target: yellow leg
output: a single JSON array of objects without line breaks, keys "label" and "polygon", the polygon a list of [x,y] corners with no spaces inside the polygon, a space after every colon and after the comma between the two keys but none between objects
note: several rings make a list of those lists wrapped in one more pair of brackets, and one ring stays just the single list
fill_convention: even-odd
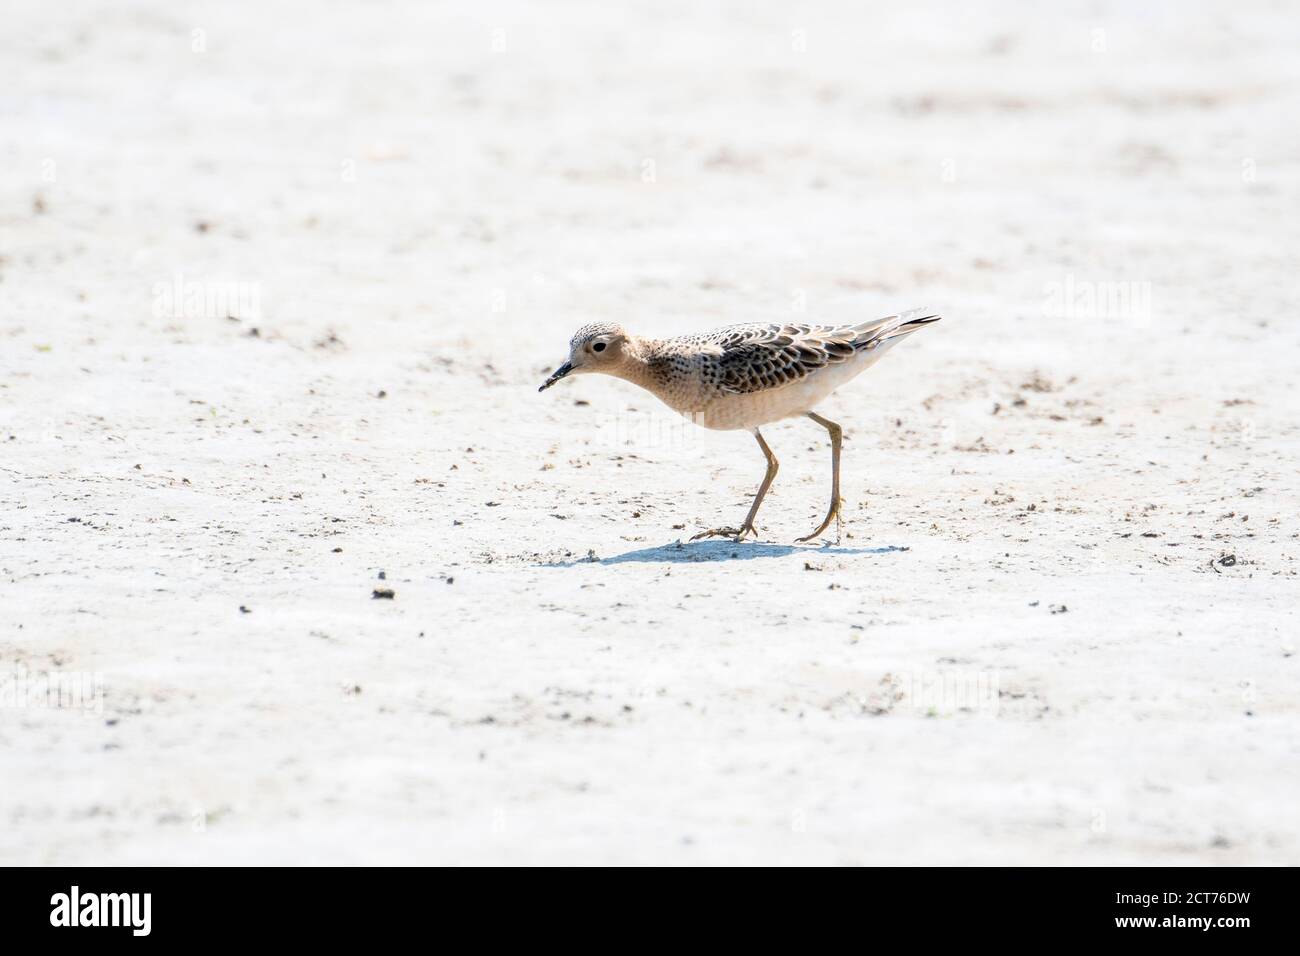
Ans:
[{"label": "yellow leg", "polygon": [[830,435],[832,447],[832,485],[831,502],[824,520],[816,530],[807,536],[797,539],[798,542],[806,542],[821,535],[829,525],[834,518],[837,526],[836,543],[840,540],[841,522],[840,474],[840,462],[842,431],[841,426],[809,411],[808,417],[827,429]]},{"label": "yellow leg", "polygon": [[753,534],[757,537],[753,522],[758,510],[778,471],[780,464],[756,427],[754,434],[767,462],[767,470],[751,507],[742,527],[738,529],[728,527],[708,530],[693,536],[691,540],[717,536],[724,537],[734,536],[736,541],[740,541],[748,534]]}]

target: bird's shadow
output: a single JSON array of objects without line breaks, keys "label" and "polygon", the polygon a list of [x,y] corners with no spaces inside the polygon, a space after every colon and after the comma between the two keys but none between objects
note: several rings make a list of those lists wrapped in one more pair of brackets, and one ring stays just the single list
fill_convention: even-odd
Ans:
[{"label": "bird's shadow", "polygon": [[605,558],[589,557],[577,560],[545,563],[543,567],[566,568],[587,565],[616,565],[626,563],[699,563],[784,557],[802,553],[810,557],[882,554],[909,551],[908,547],[894,545],[870,548],[848,548],[835,545],[807,546],[757,542],[735,542],[724,540],[704,540],[696,542],[678,540],[663,545],[629,551],[622,554]]}]

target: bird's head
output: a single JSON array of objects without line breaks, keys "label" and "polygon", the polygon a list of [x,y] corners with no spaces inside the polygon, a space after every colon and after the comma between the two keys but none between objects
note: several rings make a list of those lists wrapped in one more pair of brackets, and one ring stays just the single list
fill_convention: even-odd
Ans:
[{"label": "bird's head", "polygon": [[571,340],[568,360],[556,369],[540,387],[538,392],[543,391],[562,379],[571,375],[584,372],[602,372],[613,375],[623,364],[626,357],[624,351],[631,337],[620,325],[613,323],[597,323],[584,326],[577,331]]}]

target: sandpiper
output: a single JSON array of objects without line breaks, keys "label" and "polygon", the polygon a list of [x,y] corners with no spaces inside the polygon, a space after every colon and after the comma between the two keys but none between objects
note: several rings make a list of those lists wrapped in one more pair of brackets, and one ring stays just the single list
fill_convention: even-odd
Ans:
[{"label": "sandpiper", "polygon": [[746,429],[755,435],[768,467],[742,527],[709,529],[692,537],[733,536],[737,542],[755,532],[754,518],[778,471],[778,461],[759,430],[763,424],[805,415],[829,431],[832,455],[831,502],[823,522],[812,533],[796,540],[803,542],[819,537],[834,519],[840,531],[840,477],[841,427],[812,411],[836,389],[861,373],[903,338],[940,318],[937,314],[908,318],[896,316],[853,325],[745,324],[661,340],[633,335],[616,323],[596,323],[579,328],[571,340],[569,358],[538,389],[543,391],[562,379],[578,373],[598,372],[621,378],[645,388],[682,415],[705,428],[724,430]]}]

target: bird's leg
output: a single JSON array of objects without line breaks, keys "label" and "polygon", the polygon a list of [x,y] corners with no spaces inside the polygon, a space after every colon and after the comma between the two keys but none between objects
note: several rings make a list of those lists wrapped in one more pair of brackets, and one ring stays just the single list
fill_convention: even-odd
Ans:
[{"label": "bird's leg", "polygon": [[819,527],[808,536],[796,539],[800,542],[805,542],[819,536],[829,525],[833,517],[836,521],[837,532],[836,539],[837,544],[840,538],[841,522],[840,474],[840,459],[842,432],[841,426],[809,411],[807,416],[827,429],[830,435],[832,447],[832,488],[830,505],[825,518]]},{"label": "bird's leg", "polygon": [[694,535],[691,540],[717,536],[724,537],[735,536],[736,541],[742,540],[747,533],[757,535],[753,522],[760,506],[778,471],[780,464],[756,427],[753,432],[767,461],[766,473],[743,525],[740,529],[730,528],[713,529]]}]

